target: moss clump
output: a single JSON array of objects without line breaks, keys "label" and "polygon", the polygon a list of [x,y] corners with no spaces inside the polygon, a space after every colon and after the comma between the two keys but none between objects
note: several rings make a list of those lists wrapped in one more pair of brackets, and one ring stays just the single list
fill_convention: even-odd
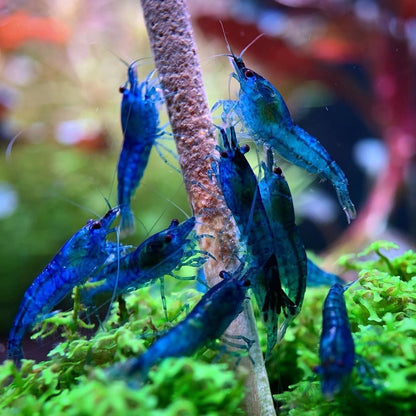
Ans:
[{"label": "moss clump", "polygon": [[[150,371],[148,383],[133,389],[126,381],[109,380],[105,369],[112,364],[140,354],[162,333],[174,325],[187,304],[191,309],[201,296],[197,291],[188,289],[186,282],[175,282],[177,294],[169,290],[168,303],[170,322],[165,320],[157,285],[133,292],[126,299],[126,312],[121,313],[118,302],[114,302],[102,328],[94,334],[82,318],[71,311],[56,314],[46,319],[35,336],[40,337],[59,331],[63,340],[49,354],[50,360],[38,363],[25,359],[19,371],[9,360],[0,365],[0,407],[2,415],[109,415],[132,414],[161,415],[242,415],[239,405],[244,395],[244,374],[235,375],[225,363],[212,364],[213,357],[218,356],[209,350],[201,351],[193,358],[167,359]],[[416,278],[413,274],[416,262],[416,253],[410,251],[390,260],[383,252],[395,248],[391,244],[377,242],[358,255],[345,257],[341,260],[345,267],[359,271],[359,281],[344,292],[357,353],[367,361],[358,361],[351,378],[341,394],[332,401],[325,400],[321,394],[319,382],[312,369],[319,364],[318,350],[321,327],[322,306],[329,288],[308,289],[301,313],[288,330],[284,340],[274,351],[266,366],[280,415],[383,415],[387,414],[412,415],[416,408]],[[265,332],[259,323],[261,343],[265,347]]]},{"label": "moss clump", "polygon": [[[44,389],[26,389],[5,406],[3,404],[2,414],[55,415],[61,414],[77,416],[82,415],[107,416],[129,414],[164,415],[239,415],[243,413],[237,408],[243,397],[242,379],[237,380],[233,372],[227,369],[227,364],[208,364],[189,357],[179,359],[166,359],[157,369],[149,374],[149,383],[139,389],[129,389],[123,381],[107,381],[102,371],[98,370],[79,377],[73,386],[63,389],[57,389],[57,375],[49,368],[44,368],[30,380],[38,386],[44,385]],[[41,383],[33,379],[42,379]],[[13,366],[9,361],[8,367]]]},{"label": "moss clump", "polygon": [[[320,309],[328,289],[308,289],[301,315],[290,329],[289,335],[276,353],[280,358],[280,366],[283,376],[290,373],[300,375],[296,381],[287,376],[292,385],[279,394],[275,395],[281,414],[300,415],[354,415],[358,414],[375,415],[395,414],[412,415],[416,409],[416,278],[415,273],[416,253],[410,251],[391,260],[381,251],[397,248],[393,243],[377,242],[356,256],[344,256],[341,260],[342,264],[352,270],[359,270],[359,281],[344,293],[357,353],[365,359],[357,362],[352,378],[342,393],[329,403],[321,396],[319,383],[313,372],[313,367],[319,363],[318,347],[321,323],[321,313]],[[286,361],[285,357],[292,357],[292,366]],[[280,379],[275,377],[275,384]]]},{"label": "moss clump", "polygon": [[[89,339],[86,335],[81,335],[78,330],[92,327],[71,312],[58,313],[44,320],[38,332],[31,337],[46,337],[59,329],[64,340],[49,353],[50,361],[36,363],[32,360],[23,360],[22,368],[18,370],[11,361],[5,361],[0,367],[0,404],[1,414],[8,415],[51,415],[55,414],[76,415],[109,415],[132,414],[161,415],[241,415],[239,405],[243,397],[244,374],[237,378],[226,363],[214,364],[206,362],[209,355],[202,351],[195,358],[167,359],[149,373],[149,383],[138,389],[129,388],[124,381],[110,381],[101,368],[142,353],[160,333],[170,328],[175,322],[166,322],[158,293],[152,297],[153,288],[145,288],[132,293],[126,299],[127,317],[120,318],[118,302],[114,302],[108,317],[100,330]],[[186,305],[193,306],[201,295],[194,290],[187,289],[171,296],[168,300],[170,315],[178,319]]]}]

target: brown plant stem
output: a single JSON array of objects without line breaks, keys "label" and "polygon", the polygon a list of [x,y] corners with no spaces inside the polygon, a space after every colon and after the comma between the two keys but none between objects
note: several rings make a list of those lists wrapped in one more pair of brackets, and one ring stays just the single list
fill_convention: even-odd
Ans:
[{"label": "brown plant stem", "polygon": [[[188,10],[185,0],[141,0],[148,34],[160,82],[164,92],[170,121],[175,140],[184,181],[193,210],[200,222],[198,231],[202,234],[214,235],[216,239],[208,238],[202,239],[201,248],[210,252],[216,257],[217,261],[210,261],[205,270],[208,283],[211,286],[218,282],[218,274],[220,270],[232,267],[233,254],[238,243],[233,222],[229,220],[230,215],[222,199],[217,197],[222,193],[216,184],[210,180],[207,173],[211,166],[210,157],[218,156],[215,146],[216,144],[212,122],[202,81],[201,73]],[[247,303],[245,310],[227,329],[227,334],[237,336],[242,335],[255,341],[249,353],[255,362],[254,366],[247,358],[239,363],[248,369],[248,377],[246,382],[247,394],[243,405],[247,415],[275,415],[274,408],[259,342],[251,304]]]}]

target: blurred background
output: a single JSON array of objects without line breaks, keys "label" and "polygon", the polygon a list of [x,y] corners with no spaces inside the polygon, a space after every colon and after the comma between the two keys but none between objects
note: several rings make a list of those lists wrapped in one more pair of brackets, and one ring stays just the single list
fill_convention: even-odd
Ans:
[{"label": "blurred background", "polygon": [[[358,218],[349,226],[330,185],[279,160],[293,192],[297,219],[307,248],[325,256],[325,265],[332,269],[339,254],[358,250],[370,241],[382,238],[397,242],[403,251],[415,245],[416,225],[415,151],[416,141],[416,2],[412,0],[250,0],[188,0],[200,55],[203,74],[210,106],[218,99],[235,98],[238,89],[235,81],[229,78],[231,67],[226,57],[216,55],[228,52],[219,21],[223,23],[232,50],[237,54],[259,34],[265,34],[244,53],[245,64],[265,77],[277,87],[287,103],[295,122],[319,139],[348,176],[351,197],[359,213]],[[116,202],[116,166],[122,142],[119,110],[121,97],[117,89],[126,82],[126,64],[136,59],[151,56],[139,1],[92,0],[87,2],[76,0],[43,0],[39,1],[0,1],[0,235],[0,331],[3,344],[25,290],[66,240],[90,219],[103,215],[107,210],[106,198],[113,206]],[[184,219],[191,214],[180,176],[153,151],[150,162],[132,203],[136,218],[136,234],[125,242],[137,245],[148,235],[167,227],[172,218]],[[151,59],[139,63],[139,79],[143,79],[154,67]],[[173,141],[168,138],[163,143],[174,149]],[[167,122],[167,115],[161,110],[162,125]],[[253,166],[258,162],[252,151]]]}]

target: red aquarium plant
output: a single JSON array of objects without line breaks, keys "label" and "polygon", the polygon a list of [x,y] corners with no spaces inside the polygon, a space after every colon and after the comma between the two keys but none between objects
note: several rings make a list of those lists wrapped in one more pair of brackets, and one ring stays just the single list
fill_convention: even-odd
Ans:
[{"label": "red aquarium plant", "polygon": [[64,22],[56,20],[50,17],[43,17],[31,15],[22,9],[9,14],[0,17],[0,49],[6,51],[16,50],[27,42],[36,41],[48,42],[63,45],[67,42],[70,36],[70,30]]}]

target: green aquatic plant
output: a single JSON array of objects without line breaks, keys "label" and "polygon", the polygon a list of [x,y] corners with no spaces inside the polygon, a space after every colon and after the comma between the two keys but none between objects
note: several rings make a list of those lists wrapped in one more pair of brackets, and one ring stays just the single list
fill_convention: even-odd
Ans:
[{"label": "green aquatic plant", "polygon": [[[296,325],[292,326],[281,350],[275,353],[280,356],[279,362],[283,380],[285,373],[301,374],[296,380],[289,379],[291,384],[287,390],[275,395],[281,414],[300,415],[322,415],[326,414],[345,415],[360,414],[365,410],[366,415],[399,414],[412,414],[416,405],[416,275],[412,273],[416,259],[416,252],[410,251],[393,258],[390,252],[388,257],[381,252],[398,248],[394,243],[379,241],[372,244],[364,251],[356,255],[345,256],[339,261],[352,270],[359,270],[358,281],[346,291],[345,297],[357,354],[358,358],[350,385],[331,402],[325,401],[320,393],[319,383],[312,369],[318,362],[318,352],[319,332],[321,317],[315,305],[322,305],[327,289],[308,289],[303,310]],[[291,370],[289,363],[281,356],[295,357]],[[363,256],[375,255],[373,259],[363,261]]]},{"label": "green aquatic plant", "polygon": [[[112,364],[143,353],[159,335],[183,318],[183,314],[199,300],[201,294],[193,289],[189,289],[185,282],[177,282],[177,292],[172,292],[168,299],[170,321],[165,320],[157,286],[140,289],[126,297],[125,303],[113,302],[108,318],[97,331],[78,316],[74,328],[74,311],[60,312],[46,319],[32,337],[39,338],[59,332],[63,340],[48,354],[49,360],[37,363],[25,359],[19,371],[11,361],[5,361],[0,367],[0,406],[2,415],[22,414],[115,415],[138,412],[153,415],[233,415],[244,414],[239,406],[245,394],[244,381],[246,374],[243,369],[235,375],[235,355],[206,349],[189,358],[166,359],[149,372],[149,381],[139,389],[129,388],[125,381],[110,381],[103,370]],[[366,415],[398,414],[410,416],[416,405],[416,276],[411,277],[409,271],[416,260],[416,253],[410,251],[396,257],[389,257],[390,267],[382,258],[374,259],[373,266],[359,271],[358,282],[344,292],[357,353],[362,359],[358,360],[350,384],[332,401],[325,400],[321,394],[319,382],[313,370],[319,363],[318,352],[321,323],[322,305],[329,288],[307,288],[303,310],[288,329],[286,336],[267,363],[269,378],[279,414],[302,415],[347,415],[360,414],[365,410]],[[361,254],[349,257],[349,267],[355,270],[363,258]],[[371,254],[386,247],[386,243],[376,242],[364,252]],[[260,329],[263,352],[266,346],[265,331]],[[401,273],[395,275],[389,273],[391,266]],[[80,317],[86,311],[79,307]]]},{"label": "green aquatic plant", "polygon": [[109,383],[101,371],[97,370],[90,376],[80,376],[70,388],[58,388],[56,374],[51,368],[43,370],[30,380],[33,384],[36,378],[37,389],[26,389],[18,396],[13,399],[13,406],[8,406],[2,409],[2,414],[30,414],[49,415],[54,414],[79,415],[113,415],[130,414],[167,415],[241,415],[242,411],[238,407],[243,395],[243,378],[236,379],[233,372],[227,369],[226,364],[209,364],[191,358],[169,359],[163,362],[157,370],[149,374],[149,383],[140,389],[128,389],[123,381],[113,381]]},{"label": "green aquatic plant", "polygon": [[[36,363],[32,360],[23,360],[23,366],[19,371],[11,361],[5,361],[0,367],[1,403],[2,414],[17,412],[24,414],[29,411],[41,414],[91,414],[116,415],[135,410],[155,415],[195,414],[242,414],[238,407],[243,395],[244,373],[237,379],[233,370],[228,369],[226,363],[211,364],[206,361],[212,357],[204,351],[193,358],[173,359],[167,360],[149,374],[149,383],[139,390],[129,389],[124,382],[108,381],[101,368],[140,354],[165,330],[171,327],[189,305],[195,304],[201,294],[192,289],[183,290],[178,294],[172,293],[169,311],[174,320],[166,322],[158,297],[151,295],[153,288],[145,288],[129,295],[126,299],[127,320],[120,320],[119,302],[114,302],[109,317],[95,334],[89,337],[77,331],[75,336],[73,311],[58,313],[44,320],[32,338],[41,338],[60,331],[63,341],[48,353],[50,360]],[[78,330],[93,327],[77,317]]]}]

